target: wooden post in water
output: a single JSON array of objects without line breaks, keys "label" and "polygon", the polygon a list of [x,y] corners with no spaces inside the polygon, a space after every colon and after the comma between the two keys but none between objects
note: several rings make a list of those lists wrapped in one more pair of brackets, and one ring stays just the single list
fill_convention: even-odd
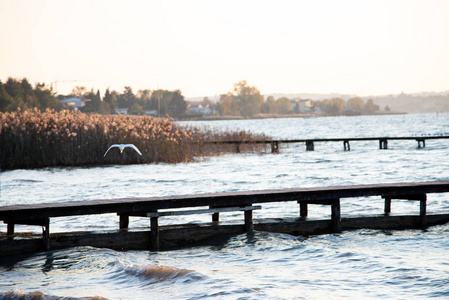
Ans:
[{"label": "wooden post in water", "polygon": [[272,153],[279,153],[279,142],[277,141],[273,141],[275,142],[271,142],[271,149]]},{"label": "wooden post in water", "polygon": [[158,217],[151,217],[151,239],[151,248],[155,250],[159,250],[159,232]]},{"label": "wooden post in water", "polygon": [[314,151],[314,142],[311,140],[307,140],[306,143],[306,151]]},{"label": "wooden post in water", "polygon": [[[219,222],[219,216],[220,216],[218,212],[216,212],[212,214],[212,222]],[[209,206],[209,209],[217,208],[217,206]]]},{"label": "wooden post in water", "polygon": [[388,140],[386,139],[380,139],[379,142],[379,148],[382,149],[388,149]]},{"label": "wooden post in water", "polygon": [[341,231],[341,217],[340,202],[340,198],[333,200],[333,202],[331,206],[331,214],[332,230],[333,232],[337,232]]},{"label": "wooden post in water", "polygon": [[253,219],[253,211],[251,210],[248,210],[244,211],[245,226],[245,230],[248,232],[252,232],[254,230]]},{"label": "wooden post in water", "polygon": [[8,222],[7,225],[7,236],[11,236],[11,238],[14,234],[15,224],[11,222]]},{"label": "wooden post in water", "polygon": [[129,215],[127,214],[119,214],[119,228],[122,229],[128,229],[129,223]]},{"label": "wooden post in water", "polygon": [[344,140],[343,144],[344,146],[344,151],[350,151],[350,145],[348,140]]},{"label": "wooden post in water", "polygon": [[425,139],[416,139],[416,140],[418,143],[418,148],[425,148]]},{"label": "wooden post in water", "polygon": [[423,194],[419,194],[399,195],[394,196],[388,195],[384,195],[381,197],[385,199],[385,206],[384,210],[386,215],[388,215],[391,211],[391,200],[394,199],[400,199],[416,201],[420,201],[420,226],[425,228],[426,224],[426,212],[427,196],[424,192]]},{"label": "wooden post in water", "polygon": [[391,197],[385,197],[384,210],[385,215],[389,215],[391,212]]},{"label": "wooden post in water", "polygon": [[421,227],[425,227],[426,225],[426,206],[427,198],[426,194],[423,194],[420,200],[420,223]]},{"label": "wooden post in water", "polygon": [[46,250],[49,250],[51,246],[50,233],[50,227],[49,222],[50,224],[49,218],[47,218],[43,220],[42,230],[43,232],[43,238],[44,246]]},{"label": "wooden post in water", "polygon": [[300,207],[300,217],[304,218],[307,217],[308,213],[308,204],[303,202],[301,202],[299,203]]}]

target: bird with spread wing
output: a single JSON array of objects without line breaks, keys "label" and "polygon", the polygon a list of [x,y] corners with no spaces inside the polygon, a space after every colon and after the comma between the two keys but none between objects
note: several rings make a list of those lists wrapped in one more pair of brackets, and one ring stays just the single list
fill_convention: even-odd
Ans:
[{"label": "bird with spread wing", "polygon": [[142,154],[138,148],[135,145],[131,144],[112,144],[106,152],[105,151],[104,157],[106,156],[110,149],[114,148],[118,148],[120,149],[120,153],[123,153],[124,149],[128,147],[134,149],[138,154],[142,156]]}]

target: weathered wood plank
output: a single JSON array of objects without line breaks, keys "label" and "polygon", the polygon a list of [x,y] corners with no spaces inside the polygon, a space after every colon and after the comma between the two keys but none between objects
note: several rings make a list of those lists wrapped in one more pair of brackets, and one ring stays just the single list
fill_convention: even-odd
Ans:
[{"label": "weathered wood plank", "polygon": [[226,207],[220,208],[200,209],[194,210],[174,211],[152,212],[147,213],[146,217],[152,217],[173,216],[182,215],[203,214],[209,214],[225,212],[244,211],[254,210],[261,209],[261,206],[246,206],[244,207]]},{"label": "weathered wood plank", "polygon": [[[144,250],[151,249],[150,233],[146,230],[137,230],[131,231],[117,230],[102,232],[55,233],[51,235],[51,243],[52,249],[57,249],[78,246],[89,246],[123,250]],[[214,226],[214,224],[188,224],[181,226],[161,226],[160,248],[192,245],[200,241],[207,244],[207,239],[220,235],[227,236],[246,232],[243,225],[230,225]],[[275,220],[269,219],[256,221],[254,225],[254,230],[299,235],[305,235],[329,233],[329,220],[306,221],[296,218],[291,219]],[[341,218],[341,230],[368,229],[388,230],[414,228],[420,228],[420,221],[418,216],[373,216],[358,218]],[[14,240],[0,239],[0,256],[14,255],[22,253],[27,253],[45,250],[40,237],[36,236],[35,238],[19,239]],[[431,226],[449,223],[449,214],[442,215],[428,215],[427,225]]]}]

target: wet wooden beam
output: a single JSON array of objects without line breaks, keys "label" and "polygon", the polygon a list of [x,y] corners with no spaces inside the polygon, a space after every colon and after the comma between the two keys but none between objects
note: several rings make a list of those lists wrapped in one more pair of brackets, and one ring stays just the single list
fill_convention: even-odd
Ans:
[{"label": "wet wooden beam", "polygon": [[[57,249],[81,246],[88,246],[121,250],[152,250],[149,230],[142,229],[130,231],[120,230],[101,232],[79,232],[57,233],[51,235],[51,243],[52,249]],[[217,236],[221,236],[226,239],[233,235],[245,233],[244,225],[228,224],[217,226],[211,223],[205,224],[187,224],[175,226],[160,226],[159,246],[160,250],[191,245],[195,245],[198,241],[203,244],[214,243]],[[329,220],[321,220],[307,221],[296,218],[281,219],[264,219],[256,220],[254,224],[254,230],[260,231],[291,234],[296,235],[311,235],[332,233]],[[341,219],[341,231],[362,229],[389,230],[416,228],[421,228],[419,216],[404,216],[372,216]],[[5,238],[0,239],[0,256],[5,256],[44,251],[45,248],[39,235],[32,237],[9,240]],[[427,226],[443,225],[449,222],[449,214],[440,214],[436,215],[427,215]]]}]

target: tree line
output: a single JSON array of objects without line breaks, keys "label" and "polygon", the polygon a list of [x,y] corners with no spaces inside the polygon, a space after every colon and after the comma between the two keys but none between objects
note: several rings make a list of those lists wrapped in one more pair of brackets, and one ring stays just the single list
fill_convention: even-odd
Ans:
[{"label": "tree line", "polygon": [[[248,85],[247,81],[240,81],[235,84],[232,91],[221,95],[216,107],[217,112],[221,115],[251,117],[261,114],[282,114],[280,115],[303,113],[294,106],[295,99],[289,99],[286,97],[282,97],[276,100],[270,95],[265,101],[264,98],[256,87]],[[359,97],[355,97],[346,101],[341,98],[326,99],[319,101],[308,100],[310,113],[329,115],[333,116],[340,115],[350,115],[373,114],[379,110],[379,106],[374,104],[372,99],[365,101]]]},{"label": "tree line", "polygon": [[[130,86],[125,86],[123,92],[107,89],[102,97],[99,91],[88,90],[84,87],[75,87],[70,95],[58,95],[50,88],[43,83],[38,83],[33,87],[26,78],[20,80],[10,78],[4,83],[0,80],[0,112],[7,112],[37,108],[43,111],[48,108],[58,111],[63,109],[61,101],[69,96],[78,97],[84,101],[85,105],[78,109],[82,112],[87,113],[111,114],[116,113],[116,108],[128,108],[128,114],[150,114],[162,116],[169,116],[177,118],[185,116],[188,104],[180,90],[166,90],[162,89],[154,90],[145,89],[134,92]],[[257,87],[249,85],[246,80],[235,83],[231,91],[221,95],[215,106],[215,114],[223,116],[239,116],[247,118],[259,115],[283,115],[303,113],[295,104],[295,99],[290,99],[283,97],[276,99],[271,95],[265,99]],[[319,115],[351,115],[372,114],[380,109],[371,99],[365,101],[359,97],[355,97],[346,101],[341,98],[326,99],[319,101],[308,100],[308,113],[313,113]]]},{"label": "tree line", "polygon": [[4,83],[0,80],[0,112],[10,112],[19,110],[24,110],[37,108],[42,111],[48,108],[58,111],[64,108],[60,100],[70,97],[76,97],[82,99],[86,105],[78,109],[82,112],[87,113],[111,114],[115,113],[115,107],[127,108],[129,114],[144,114],[150,112],[162,116],[168,115],[174,117],[178,117],[185,113],[187,107],[187,103],[180,90],[171,91],[162,89],[154,90],[145,89],[134,93],[131,87],[125,86],[123,92],[107,89],[102,97],[99,91],[88,90],[84,87],[76,86],[70,95],[57,95],[53,90],[43,83],[37,83],[34,88],[26,78],[18,80],[18,79],[10,78]]}]

